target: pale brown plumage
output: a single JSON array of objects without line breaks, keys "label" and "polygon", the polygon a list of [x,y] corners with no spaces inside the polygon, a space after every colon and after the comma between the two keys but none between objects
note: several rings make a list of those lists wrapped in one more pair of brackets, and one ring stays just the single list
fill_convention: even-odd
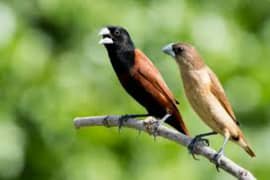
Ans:
[{"label": "pale brown plumage", "polygon": [[223,107],[224,107],[227,112],[236,123],[237,125],[241,125],[240,124],[236,119],[235,115],[231,106],[226,96],[222,86],[219,81],[215,74],[209,69],[209,75],[211,79],[211,85],[210,89],[211,91],[219,101]]},{"label": "pale brown plumage", "polygon": [[173,56],[179,66],[183,82],[186,95],[191,105],[195,111],[206,124],[215,132],[222,134],[225,138],[224,143],[222,149],[222,154],[225,145],[228,139],[230,139],[240,145],[251,157],[255,157],[255,153],[253,152],[245,139],[243,134],[239,127],[239,123],[236,119],[235,115],[231,106],[226,96],[223,88],[216,75],[204,62],[194,47],[188,44],[184,43],[178,43],[176,44],[170,44],[164,48],[164,52]]}]

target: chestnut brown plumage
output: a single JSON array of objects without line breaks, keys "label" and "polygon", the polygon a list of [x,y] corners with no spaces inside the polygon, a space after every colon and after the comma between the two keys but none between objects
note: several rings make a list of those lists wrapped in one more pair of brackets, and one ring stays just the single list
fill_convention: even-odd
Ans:
[{"label": "chestnut brown plumage", "polygon": [[204,136],[220,133],[225,137],[223,145],[216,157],[219,158],[222,154],[224,150],[225,145],[229,139],[238,144],[253,158],[256,154],[253,152],[245,139],[243,134],[239,127],[239,123],[236,119],[235,115],[231,106],[226,96],[222,86],[214,72],[206,65],[196,50],[192,45],[184,43],[173,43],[164,47],[163,51],[167,54],[173,56],[177,63],[179,67],[181,74],[184,86],[185,93],[191,105],[195,111],[200,117],[214,132],[198,135],[195,141]]},{"label": "chestnut brown plumage", "polygon": [[107,26],[101,30],[99,34],[103,36],[99,43],[105,45],[112,65],[114,69],[121,84],[128,93],[130,95],[146,109],[150,115],[161,119],[167,115],[171,115],[164,121],[179,131],[187,135],[188,135],[188,131],[177,108],[177,102],[169,88],[167,86],[161,75],[157,69],[149,59],[145,56],[143,52],[138,49],[136,49],[132,41],[128,32],[124,28],[115,26]]}]

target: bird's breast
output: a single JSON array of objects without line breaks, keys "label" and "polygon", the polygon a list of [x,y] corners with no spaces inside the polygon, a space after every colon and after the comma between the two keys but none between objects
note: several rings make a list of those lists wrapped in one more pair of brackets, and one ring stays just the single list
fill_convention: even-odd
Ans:
[{"label": "bird's breast", "polygon": [[210,91],[211,80],[207,72],[208,71],[200,70],[192,71],[182,73],[182,76],[184,85],[185,93],[190,103],[194,110],[205,123],[209,126],[216,131],[221,131],[222,127],[220,127],[217,122],[216,124],[217,118],[215,117],[216,111],[219,111],[214,104],[216,103]]},{"label": "bird's breast", "polygon": [[211,82],[211,80],[207,72],[203,70],[195,70],[193,71],[181,72],[182,75],[184,86],[186,92],[188,96],[191,95],[193,96],[205,94],[209,90],[209,86]]},{"label": "bird's breast", "polygon": [[210,77],[206,71],[200,70],[190,72],[182,73],[185,91],[187,97],[190,103],[194,110],[205,123],[215,131],[223,134],[224,129],[232,129],[230,133],[234,134],[238,133],[234,130],[237,130],[235,123],[233,121],[219,101],[211,91],[210,86],[211,88],[211,81]]}]

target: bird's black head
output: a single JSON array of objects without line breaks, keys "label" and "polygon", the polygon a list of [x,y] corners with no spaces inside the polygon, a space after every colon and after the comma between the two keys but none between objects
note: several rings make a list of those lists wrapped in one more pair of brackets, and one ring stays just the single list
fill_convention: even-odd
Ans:
[{"label": "bird's black head", "polygon": [[117,26],[107,26],[103,28],[102,28],[98,34],[102,36],[102,39],[98,42],[101,44],[103,44],[109,51],[109,49],[114,50],[134,50],[134,45],[127,30],[121,27]]}]

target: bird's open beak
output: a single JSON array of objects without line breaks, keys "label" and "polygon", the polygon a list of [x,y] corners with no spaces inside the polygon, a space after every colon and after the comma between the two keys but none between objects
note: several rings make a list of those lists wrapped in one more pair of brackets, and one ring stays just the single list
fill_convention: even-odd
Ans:
[{"label": "bird's open beak", "polygon": [[103,44],[104,45],[109,44],[113,44],[113,40],[112,40],[110,31],[107,27],[103,27],[105,28],[102,28],[98,34],[98,35],[102,36],[102,38],[99,42],[99,44]]},{"label": "bird's open beak", "polygon": [[174,43],[171,43],[167,45],[162,48],[162,51],[166,54],[171,55],[169,56],[175,57],[175,52],[173,51],[173,47]]}]

